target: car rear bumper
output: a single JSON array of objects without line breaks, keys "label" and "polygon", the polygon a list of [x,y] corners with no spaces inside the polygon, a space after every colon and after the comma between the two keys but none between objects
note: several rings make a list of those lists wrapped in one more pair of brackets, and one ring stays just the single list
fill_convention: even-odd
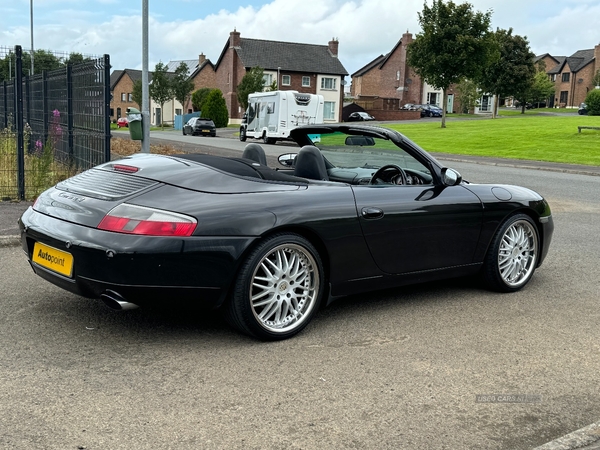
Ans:
[{"label": "car rear bumper", "polygon": [[[225,298],[242,254],[256,238],[252,237],[196,237],[180,238],[131,235],[109,232],[74,224],[39,213],[29,208],[20,220],[22,246],[35,273],[54,284],[68,291],[90,298],[98,298],[107,290],[115,291],[131,303],[140,304],[155,302],[195,301],[209,308],[219,307]],[[68,276],[62,275],[33,261],[35,243],[40,243],[73,256],[72,274]]]}]

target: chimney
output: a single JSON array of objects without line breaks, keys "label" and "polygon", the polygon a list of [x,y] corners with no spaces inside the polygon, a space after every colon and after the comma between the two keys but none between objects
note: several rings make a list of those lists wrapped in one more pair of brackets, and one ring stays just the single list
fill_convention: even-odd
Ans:
[{"label": "chimney", "polygon": [[229,46],[230,48],[235,47],[240,47],[241,40],[240,37],[240,33],[235,30],[237,29],[234,29],[234,31],[230,33],[230,42]]},{"label": "chimney", "polygon": [[411,33],[407,30],[407,32],[402,35],[402,44],[407,45],[413,41],[413,37]]},{"label": "chimney", "polygon": [[199,67],[201,67],[204,62],[205,62],[206,58],[204,54],[202,52],[199,56],[198,60],[199,62]]},{"label": "chimney", "polygon": [[332,55],[332,56],[337,57],[338,55],[338,51],[339,41],[336,39],[338,38],[332,38],[332,40],[328,42],[328,44],[329,50]]},{"label": "chimney", "polygon": [[599,44],[595,46],[594,50],[595,64],[596,70],[600,70],[600,44]]}]

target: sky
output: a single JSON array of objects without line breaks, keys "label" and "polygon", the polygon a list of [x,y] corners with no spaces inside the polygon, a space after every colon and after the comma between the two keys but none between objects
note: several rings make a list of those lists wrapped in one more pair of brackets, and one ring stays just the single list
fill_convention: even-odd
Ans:
[{"label": "sky", "polygon": [[[251,0],[149,0],[149,62],[150,70],[160,61],[195,59],[202,53],[216,64],[232,30],[236,29],[246,38],[326,45],[333,37],[339,40],[339,59],[350,75],[380,55],[390,52],[406,31],[416,36],[420,31],[418,16],[425,2],[431,6],[431,0]],[[26,51],[31,48],[30,6],[33,2],[34,48],[87,55],[110,54],[112,69],[141,69],[142,59],[142,0],[0,0],[0,48],[21,45]],[[568,56],[579,50],[593,48],[600,43],[600,0],[469,0],[474,9],[483,12],[492,11],[492,30],[513,28],[513,33],[527,37],[535,55],[547,53],[557,56]]]}]

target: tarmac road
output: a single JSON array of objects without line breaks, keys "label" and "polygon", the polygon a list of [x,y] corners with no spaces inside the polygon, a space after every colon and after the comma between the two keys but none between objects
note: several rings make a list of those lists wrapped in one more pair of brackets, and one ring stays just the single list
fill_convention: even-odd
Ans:
[{"label": "tarmac road", "polygon": [[547,260],[522,292],[500,295],[480,289],[469,280],[435,283],[344,298],[320,312],[305,331],[287,342],[260,343],[231,331],[216,314],[190,310],[142,309],[116,314],[97,302],[66,293],[31,273],[20,247],[1,247],[0,308],[0,448],[89,449],[137,449],[160,448],[195,449],[529,449],[600,420],[599,355],[600,241],[600,177],[453,161],[451,165],[471,181],[521,184],[539,191],[550,201],[557,230]]}]

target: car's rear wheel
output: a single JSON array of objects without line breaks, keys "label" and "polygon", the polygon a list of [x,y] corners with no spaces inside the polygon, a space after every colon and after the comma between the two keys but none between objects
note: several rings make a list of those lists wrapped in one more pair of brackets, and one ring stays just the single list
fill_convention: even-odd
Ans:
[{"label": "car's rear wheel", "polygon": [[240,141],[245,142],[247,138],[246,134],[246,130],[245,127],[240,127],[240,132],[239,137]]},{"label": "car's rear wheel", "polygon": [[231,325],[243,332],[263,340],[282,340],[293,336],[305,328],[319,307],[323,295],[324,285],[322,264],[318,253],[312,244],[300,235],[289,233],[281,233],[272,236],[259,243],[246,258],[236,279],[231,297],[225,309],[225,317]]},{"label": "car's rear wheel", "polygon": [[537,227],[531,218],[524,214],[516,214],[505,220],[496,233],[492,241],[484,262],[483,273],[484,280],[491,289],[502,292],[513,292],[519,290],[529,282],[536,268],[539,258],[539,235]]},{"label": "car's rear wheel", "polygon": [[186,134],[185,127],[183,127],[182,132],[185,137]]}]

